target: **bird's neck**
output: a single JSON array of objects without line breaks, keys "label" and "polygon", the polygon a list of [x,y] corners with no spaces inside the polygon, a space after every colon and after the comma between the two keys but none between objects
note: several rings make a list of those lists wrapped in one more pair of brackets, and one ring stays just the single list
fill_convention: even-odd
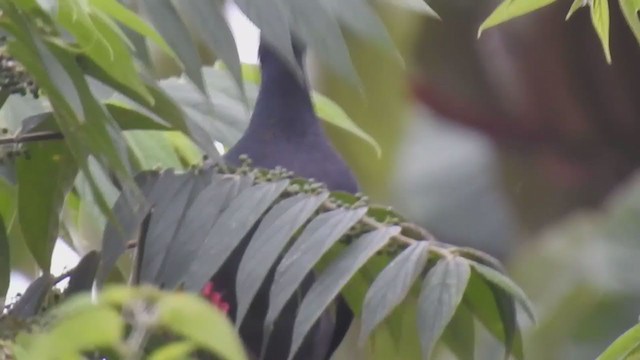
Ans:
[{"label": "bird's neck", "polygon": [[[258,117],[253,117],[250,127],[256,128],[295,137],[304,136],[315,133],[320,130],[320,124],[314,112],[309,92],[309,88],[306,78],[302,80],[296,75],[288,65],[284,63],[280,57],[267,48],[261,47],[260,55],[261,59],[262,77],[261,87],[254,111],[262,115]],[[301,69],[303,68],[301,53],[298,57],[298,63]]]}]

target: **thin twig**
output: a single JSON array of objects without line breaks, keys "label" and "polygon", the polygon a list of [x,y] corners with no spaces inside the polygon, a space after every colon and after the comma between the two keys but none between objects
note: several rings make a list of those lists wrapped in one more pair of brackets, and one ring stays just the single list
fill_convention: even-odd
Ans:
[{"label": "thin twig", "polygon": [[64,135],[60,132],[46,131],[38,132],[19,135],[15,137],[0,138],[0,145],[12,144],[16,144],[40,141],[56,140],[60,140],[64,138]]}]

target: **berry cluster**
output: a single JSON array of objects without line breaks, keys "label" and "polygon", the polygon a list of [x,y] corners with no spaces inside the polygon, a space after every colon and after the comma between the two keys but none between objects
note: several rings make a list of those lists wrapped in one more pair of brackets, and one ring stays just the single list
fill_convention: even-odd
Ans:
[{"label": "berry cluster", "polygon": [[[23,96],[30,94],[35,98],[39,98],[39,88],[29,74],[25,71],[24,67],[13,58],[4,51],[6,51],[4,47],[0,48],[0,89],[8,92],[11,94],[19,94]],[[5,35],[4,37],[0,37],[0,46],[3,46],[7,39]]]}]

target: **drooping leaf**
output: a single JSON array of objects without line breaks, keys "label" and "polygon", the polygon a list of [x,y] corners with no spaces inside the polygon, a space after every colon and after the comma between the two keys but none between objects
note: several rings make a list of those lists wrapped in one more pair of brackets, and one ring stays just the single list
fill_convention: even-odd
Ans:
[{"label": "drooping leaf", "polygon": [[232,325],[223,313],[202,299],[195,296],[183,293],[174,293],[163,297],[156,305],[160,324],[165,327],[226,360],[242,360],[246,359],[243,347]]},{"label": "drooping leaf", "polygon": [[364,300],[364,307],[362,315],[362,327],[359,342],[362,346],[367,339],[372,331],[404,300],[415,281],[424,269],[428,255],[428,242],[424,241],[419,241],[410,246],[388,264],[371,285]]},{"label": "drooping leaf", "polygon": [[521,337],[517,327],[517,323],[515,317],[515,301],[503,291],[489,283],[475,271],[472,271],[463,302],[480,322],[489,332],[493,336],[499,341],[505,345],[505,358],[512,354],[517,359],[523,359],[523,351]]},{"label": "drooping leaf", "polygon": [[475,344],[475,327],[473,315],[466,306],[460,305],[457,309],[449,324],[442,335],[442,340],[447,346],[456,356],[460,360],[472,360],[476,357],[474,356]]},{"label": "drooping leaf", "polygon": [[535,315],[533,310],[533,306],[528,298],[522,289],[506,276],[499,272],[487,266],[471,261],[470,264],[481,275],[489,281],[502,289],[512,296],[523,308],[531,321],[535,323]]},{"label": "drooping leaf", "polygon": [[239,56],[236,44],[229,26],[223,14],[223,9],[224,1],[220,0],[196,0],[182,3],[185,9],[187,14],[192,21],[194,26],[198,31],[202,39],[216,54],[227,66],[237,85],[244,95],[244,88],[242,80],[242,74]]},{"label": "drooping leaf", "polygon": [[202,247],[193,262],[190,269],[184,279],[186,290],[199,291],[205,283],[220,267],[231,253],[239,244],[244,237],[274,201],[286,188],[289,183],[288,179],[275,182],[258,184],[242,190],[231,202],[228,207],[221,215],[210,230]]},{"label": "drooping leaf", "polygon": [[592,0],[590,7],[591,11],[591,17],[593,26],[601,42],[607,62],[611,64],[611,56],[609,44],[609,35],[610,21],[608,0]]},{"label": "drooping leaf", "polygon": [[196,47],[186,26],[183,22],[171,1],[172,0],[144,0],[145,7],[153,24],[175,52],[184,67],[185,73],[202,92],[205,93],[204,81],[201,70],[202,65],[199,54]]},{"label": "drooping leaf", "polygon": [[640,44],[640,20],[638,16],[638,11],[640,11],[640,0],[619,0],[620,8],[624,17],[625,17],[627,23],[631,29],[634,35]]},{"label": "drooping leaf", "polygon": [[44,300],[46,295],[53,285],[54,279],[50,274],[44,274],[35,280],[29,285],[24,293],[20,297],[18,301],[14,303],[9,313],[19,319],[26,319],[36,314],[39,310]]},{"label": "drooping leaf", "polygon": [[425,0],[378,0],[382,3],[386,3],[413,11],[427,15],[432,17],[439,18],[436,12],[429,6]]},{"label": "drooping leaf", "polygon": [[[137,33],[154,42],[168,54],[174,56],[176,56],[174,52],[175,46],[169,47],[164,38],[157,33],[154,28],[149,25],[136,14],[115,0],[93,0],[91,4],[97,9],[112,17]],[[153,4],[157,6],[157,2]]]},{"label": "drooping leaf", "polygon": [[331,247],[336,242],[366,213],[367,207],[362,207],[355,209],[339,209],[321,214],[310,222],[305,228],[297,240],[287,252],[277,268],[270,294],[269,308],[265,322],[267,328],[274,322],[289,299],[312,268]]},{"label": "drooping leaf", "polygon": [[422,345],[423,358],[428,360],[436,343],[449,323],[462,299],[470,276],[470,267],[467,261],[459,257],[452,257],[439,260],[433,268],[428,273],[424,281],[420,295],[418,313],[418,327]]},{"label": "drooping leaf", "polygon": [[254,234],[244,254],[237,273],[236,284],[236,291],[238,300],[236,318],[240,325],[246,313],[259,288],[278,257],[296,231],[301,227],[328,196],[328,191],[317,195],[300,194],[282,201],[277,204],[267,213]]},{"label": "drooping leaf", "polygon": [[632,359],[628,356],[640,346],[640,324],[631,328],[619,337],[596,359],[599,360],[611,360]]},{"label": "drooping leaf", "polygon": [[26,144],[25,149],[29,154],[29,158],[23,156],[19,158],[16,165],[18,178],[18,218],[24,239],[34,258],[43,271],[48,272],[50,266],[51,256],[55,242],[58,236],[59,216],[66,194],[70,190],[77,172],[77,165],[65,144],[59,141],[50,141]]},{"label": "drooping leaf", "polygon": [[400,226],[391,226],[375,230],[363,235],[351,245],[331,264],[322,272],[306,295],[300,306],[295,322],[289,359],[293,358],[307,333],[321,314],[339,293],[341,289],[350,279],[367,261],[371,257],[387,243],[391,237],[400,233]]},{"label": "drooping leaf", "polygon": [[481,33],[485,30],[517,17],[527,14],[554,2],[556,0],[504,0],[479,27],[478,33],[478,37],[480,37]]},{"label": "drooping leaf", "polygon": [[302,2],[297,0],[282,0],[290,15],[291,26],[295,35],[297,35],[317,54],[318,58],[329,66],[338,74],[342,76],[352,84],[361,87],[360,80],[352,64],[348,50],[340,29],[337,19],[322,6],[318,0],[310,0]]}]

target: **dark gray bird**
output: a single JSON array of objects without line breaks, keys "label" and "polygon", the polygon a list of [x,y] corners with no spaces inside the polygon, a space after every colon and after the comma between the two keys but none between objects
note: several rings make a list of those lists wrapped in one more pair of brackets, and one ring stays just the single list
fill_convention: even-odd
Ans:
[{"label": "dark gray bird", "polygon": [[[358,192],[357,182],[347,165],[329,142],[313,109],[306,78],[302,80],[263,39],[259,49],[262,77],[261,87],[248,129],[240,140],[223,158],[228,164],[239,165],[241,155],[248,155],[254,166],[265,168],[283,167],[302,177],[313,178],[326,184],[331,191]],[[312,328],[295,356],[295,360],[325,360],[329,358],[342,340],[352,320],[352,312],[340,296],[336,302],[336,310],[325,312]],[[263,342],[263,322],[268,308],[269,290],[276,269],[272,269],[256,296],[240,328],[240,333],[249,352],[254,356],[261,353]],[[263,358],[267,360],[287,360],[295,317],[300,300],[293,296],[282,312],[269,338]],[[247,245],[245,240],[236,250],[212,279],[216,290],[229,305],[230,315],[234,317],[236,303],[235,292],[235,276],[243,252]],[[293,47],[297,62],[303,72],[304,47],[295,39]],[[314,280],[314,274],[308,274],[300,290],[305,294]]]}]

